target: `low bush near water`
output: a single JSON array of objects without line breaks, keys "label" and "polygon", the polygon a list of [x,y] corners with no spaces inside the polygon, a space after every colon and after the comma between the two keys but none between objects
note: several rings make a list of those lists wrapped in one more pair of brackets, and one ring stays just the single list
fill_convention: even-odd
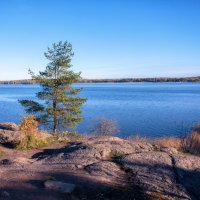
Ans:
[{"label": "low bush near water", "polygon": [[[54,143],[55,143],[55,139],[56,138],[52,137],[43,136],[42,132],[39,131],[37,127],[38,127],[38,123],[35,117],[33,116],[25,116],[27,117],[23,117],[23,118],[20,125],[20,130],[24,136],[21,142],[17,145],[17,149],[22,150],[38,148],[50,145]],[[46,133],[45,135],[47,135]]]},{"label": "low bush near water", "polygon": [[52,138],[48,138],[44,139],[38,138],[36,136],[32,135],[30,135],[26,136],[17,146],[17,149],[20,150],[32,149],[39,148],[43,147],[48,146],[55,143],[56,141],[56,140]]},{"label": "low bush near water", "polygon": [[35,117],[36,116],[30,115],[32,116],[26,116],[22,118],[20,126],[20,130],[24,136],[21,142],[17,145],[17,149],[19,150],[23,150],[39,148],[51,145],[55,143],[63,143],[71,141],[80,137],[76,132],[71,132],[65,131],[62,133],[54,135],[48,133],[43,131],[43,132],[38,130],[38,123]]},{"label": "low bush near water", "polygon": [[191,153],[196,154],[200,154],[200,130],[196,130],[194,131],[190,134],[187,136],[186,137],[184,141],[184,147],[185,151]]},{"label": "low bush near water", "polygon": [[110,136],[115,134],[119,132],[119,126],[117,122],[118,121],[116,121],[112,119],[101,118],[99,119],[95,119],[92,126],[91,126],[90,130],[90,134],[97,136]]}]

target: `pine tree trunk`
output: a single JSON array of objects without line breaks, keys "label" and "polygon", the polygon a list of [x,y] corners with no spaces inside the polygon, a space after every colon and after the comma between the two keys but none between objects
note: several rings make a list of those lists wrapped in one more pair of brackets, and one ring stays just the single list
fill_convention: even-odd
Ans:
[{"label": "pine tree trunk", "polygon": [[56,108],[56,101],[54,98],[53,105],[54,119],[53,133],[56,133],[57,125],[57,121]]},{"label": "pine tree trunk", "polygon": [[53,105],[54,119],[54,123],[53,132],[55,133],[57,132],[56,128],[57,130],[57,111],[56,113],[57,109],[57,90],[58,88],[57,83],[57,79],[58,73],[57,75],[58,71],[58,66],[56,66],[55,68],[55,72],[54,87],[54,92]]},{"label": "pine tree trunk", "polygon": [[54,120],[53,133],[55,133],[57,132],[56,128],[57,130],[57,111],[56,113],[57,109],[57,86],[55,86],[54,91],[53,107],[53,117],[54,119],[53,122]]}]

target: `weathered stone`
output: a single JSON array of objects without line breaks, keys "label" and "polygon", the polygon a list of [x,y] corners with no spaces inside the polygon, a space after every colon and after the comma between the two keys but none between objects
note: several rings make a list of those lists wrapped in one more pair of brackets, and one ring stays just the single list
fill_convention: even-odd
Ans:
[{"label": "weathered stone", "polygon": [[39,138],[43,139],[47,139],[48,138],[53,137],[52,134],[50,134],[47,132],[42,131],[37,133]]},{"label": "weathered stone", "polygon": [[69,193],[73,192],[76,186],[74,184],[61,182],[60,181],[46,180],[44,184],[45,188],[50,189],[57,190],[64,193]]},{"label": "weathered stone", "polygon": [[125,154],[135,153],[142,152],[146,152],[154,150],[154,147],[150,144],[146,142],[137,142],[121,139],[117,137],[103,136],[101,137],[97,137],[89,138],[86,144],[88,144],[102,151],[116,151]]},{"label": "weathered stone", "polygon": [[12,131],[8,130],[0,129],[0,144],[9,145],[15,146],[17,144],[23,139],[24,135],[19,131]]},{"label": "weathered stone", "polygon": [[192,199],[188,196],[187,192],[184,187],[180,185],[176,178],[176,172],[174,171],[174,167],[172,161],[172,159],[170,155],[164,152],[147,152],[143,153],[133,154],[127,156],[122,159],[122,163],[125,168],[130,170],[133,175],[134,179],[134,183],[144,189],[145,192],[150,194],[153,193],[159,193],[163,195],[163,196],[170,197],[170,199],[183,200],[188,199]]},{"label": "weathered stone", "polygon": [[10,122],[1,122],[0,125],[0,129],[8,130],[13,131],[19,131],[19,126],[17,124]]},{"label": "weathered stone", "polygon": [[19,157],[15,159],[12,161],[12,164],[16,165],[19,166],[17,165],[22,166],[27,165],[30,164],[31,164],[35,161],[32,159],[21,157]]},{"label": "weathered stone", "polygon": [[104,159],[109,158],[111,154],[112,151],[108,149],[105,149],[101,151],[100,154],[103,160]]},{"label": "weathered stone", "polygon": [[62,149],[63,150],[58,152],[52,155],[48,156],[41,161],[45,164],[49,164],[60,163],[60,165],[64,165],[72,169],[77,169],[76,165],[80,167],[78,168],[83,168],[91,164],[99,162],[101,160],[108,158],[112,156],[113,152],[116,154],[124,155],[132,153],[145,152],[153,151],[153,146],[150,144],[135,143],[115,137],[110,137],[104,136],[106,137],[98,137],[90,138],[82,143],[78,143]]},{"label": "weathered stone", "polygon": [[113,162],[107,161],[104,161],[96,163],[86,166],[85,169],[86,171],[90,173],[90,175],[95,176],[93,177],[99,181],[114,182],[112,183],[118,184],[120,181],[120,184],[123,184],[125,175],[125,173],[124,171],[120,169],[120,166]]},{"label": "weathered stone", "polygon": [[172,147],[171,148],[165,147],[161,147],[160,150],[161,152],[165,152],[171,154],[178,154],[178,150]]},{"label": "weathered stone", "polygon": [[188,154],[179,154],[173,156],[176,170],[179,180],[179,181],[187,190],[192,198],[193,199],[199,199],[200,197],[200,157]]}]

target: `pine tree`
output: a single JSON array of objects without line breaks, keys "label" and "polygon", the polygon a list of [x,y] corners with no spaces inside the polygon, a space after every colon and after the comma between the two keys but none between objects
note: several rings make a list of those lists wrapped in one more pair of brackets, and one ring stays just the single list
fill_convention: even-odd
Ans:
[{"label": "pine tree", "polygon": [[35,75],[30,69],[29,72],[34,81],[42,86],[42,91],[36,93],[36,97],[40,100],[40,103],[35,101],[29,100],[19,100],[22,106],[24,106],[27,113],[32,114],[36,116],[40,123],[47,123],[52,126],[52,131],[55,133],[62,129],[67,127],[74,128],[77,124],[83,120],[81,113],[81,107],[87,99],[78,96],[78,95],[82,88],[77,89],[72,87],[72,84],[76,82],[81,79],[80,73],[76,73],[69,69],[72,67],[71,63],[71,59],[74,54],[72,51],[72,45],[66,41],[61,43],[61,40],[58,44],[54,43],[51,48],[48,48],[47,52],[44,53],[45,57],[50,61],[47,66],[45,70],[37,75]]}]

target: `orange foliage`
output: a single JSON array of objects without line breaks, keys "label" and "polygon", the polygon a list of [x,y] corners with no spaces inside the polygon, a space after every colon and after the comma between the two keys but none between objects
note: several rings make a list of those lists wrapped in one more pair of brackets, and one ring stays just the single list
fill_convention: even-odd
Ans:
[{"label": "orange foliage", "polygon": [[26,116],[22,118],[21,122],[20,127],[19,127],[22,132],[26,135],[36,135],[38,132],[38,122],[35,117],[36,116],[32,115],[30,116]]}]

